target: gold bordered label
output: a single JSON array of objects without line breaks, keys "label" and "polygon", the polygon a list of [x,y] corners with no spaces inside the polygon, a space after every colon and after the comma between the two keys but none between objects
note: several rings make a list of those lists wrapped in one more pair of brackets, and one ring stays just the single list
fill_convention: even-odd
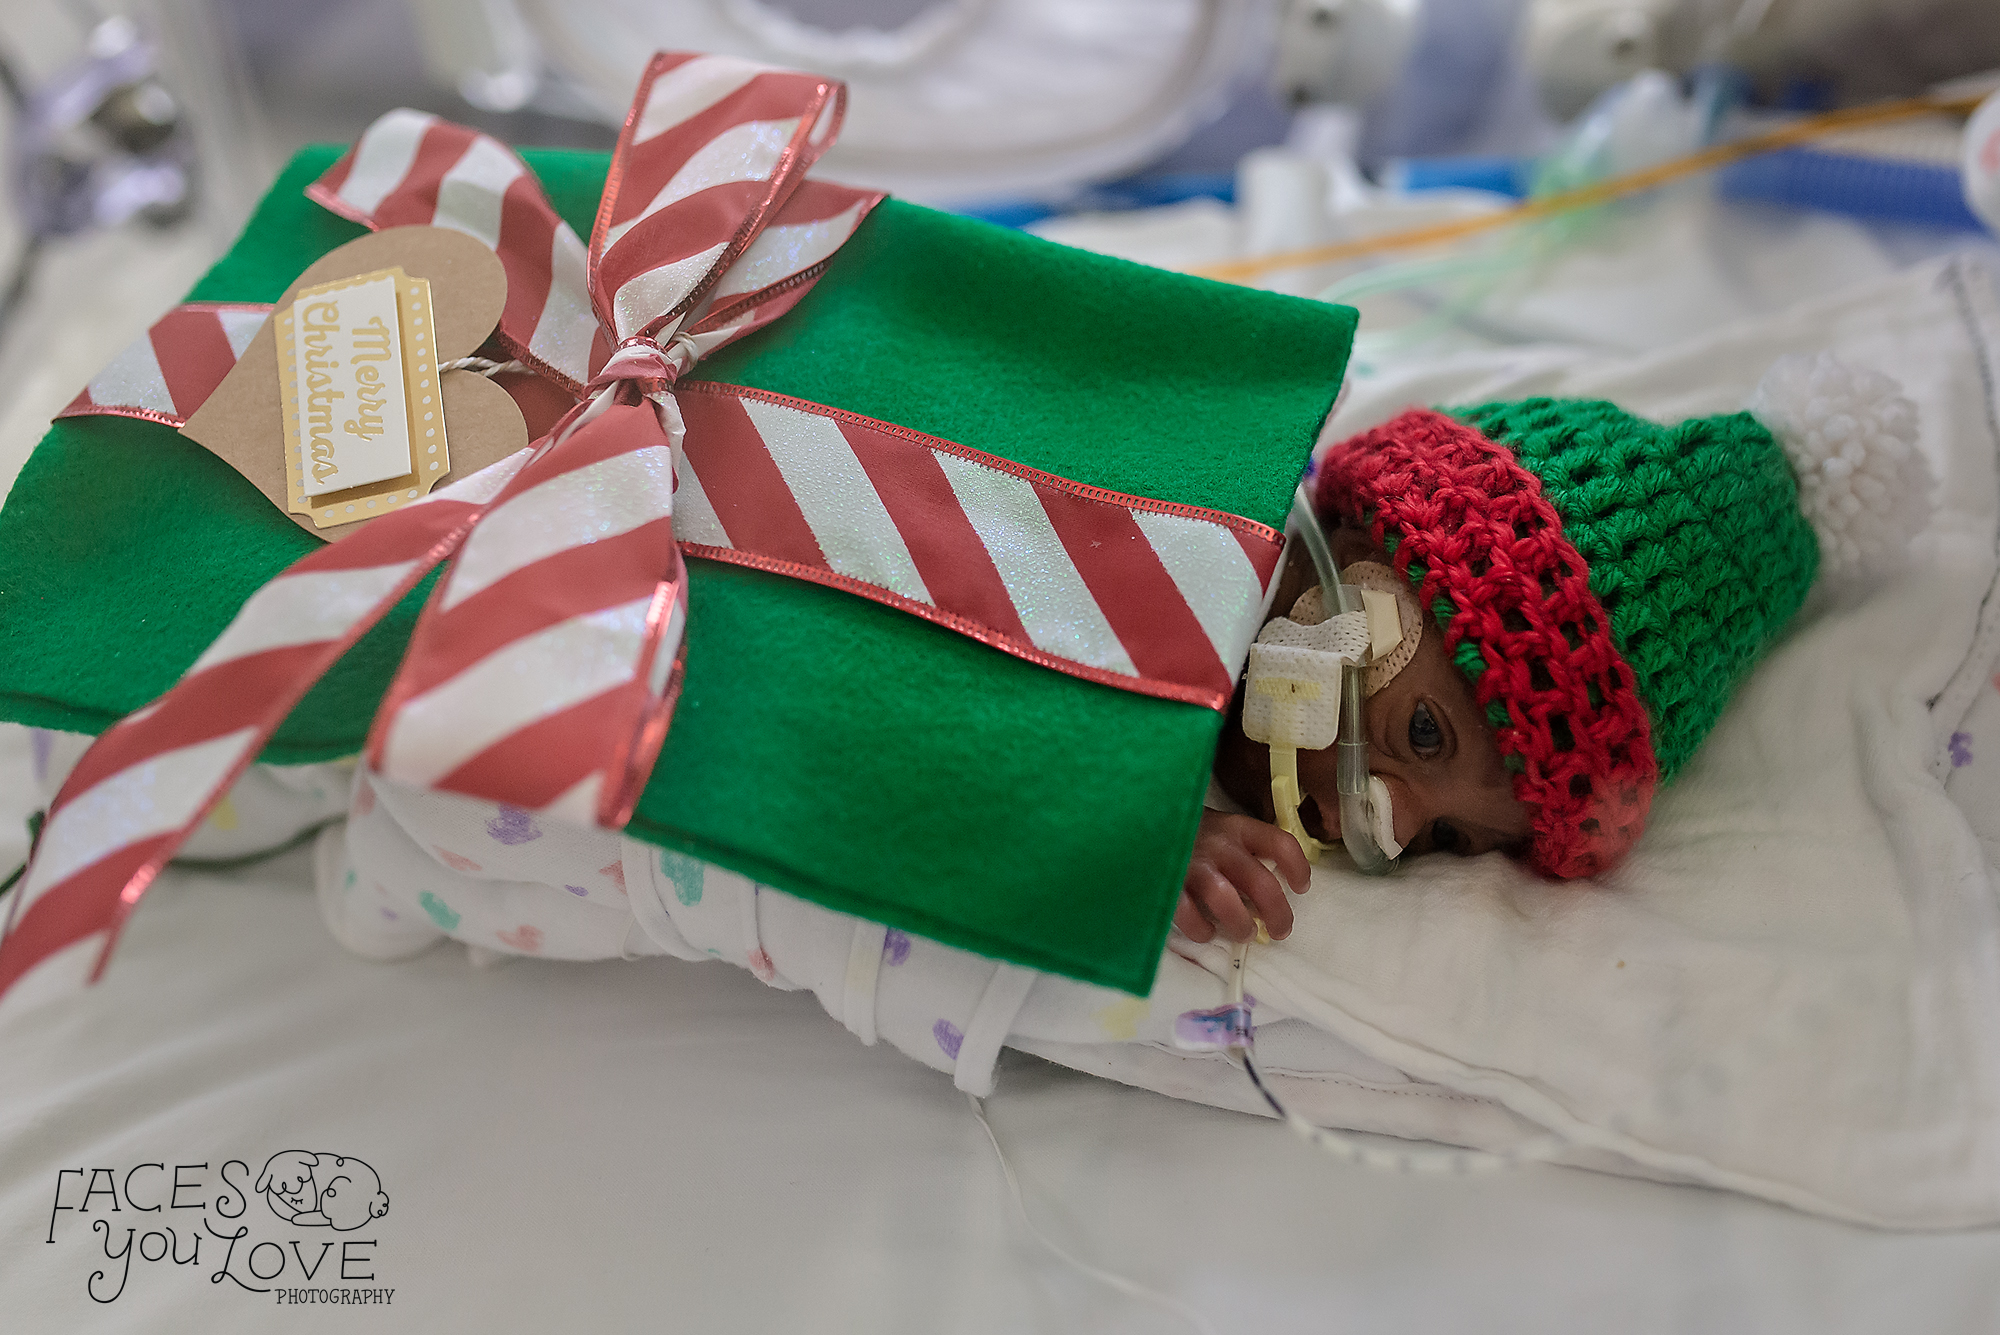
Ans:
[{"label": "gold bordered label", "polygon": [[434,345],[429,283],[394,267],[301,289],[290,306],[278,313],[275,326],[285,445],[288,509],[325,528],[370,518],[425,495],[451,471]]}]

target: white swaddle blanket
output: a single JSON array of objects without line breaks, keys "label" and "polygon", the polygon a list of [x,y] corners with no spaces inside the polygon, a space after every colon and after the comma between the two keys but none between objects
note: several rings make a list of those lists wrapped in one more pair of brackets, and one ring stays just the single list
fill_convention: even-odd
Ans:
[{"label": "white swaddle blanket", "polygon": [[[1920,408],[1922,444],[1941,480],[1938,511],[1910,572],[1869,589],[1818,590],[1787,638],[1752,675],[1690,766],[1657,800],[1646,835],[1626,862],[1594,886],[1543,883],[1502,858],[1419,860],[1384,882],[1320,868],[1288,942],[1250,954],[1250,989],[1419,1082],[1401,1088],[1299,1078],[1289,1090],[1301,1110],[1344,1125],[1408,1134],[1412,1087],[1459,1096],[1428,1111],[1432,1135],[1502,1149],[1545,1126],[1567,1138],[1577,1163],[1734,1188],[1815,1212],[1892,1227],[1950,1227],[2000,1222],[2000,912],[1992,857],[2000,830],[2000,594],[1995,593],[2000,309],[1989,272],[1964,262],[1931,267],[1632,363],[1547,351],[1482,355],[1381,383],[1362,379],[1329,433],[1343,438],[1414,402],[1460,403],[1543,394],[1608,398],[1662,422],[1739,407],[1776,356],[1822,349],[1896,377]],[[1147,1047],[1037,1048],[1064,1063],[1183,1095],[1240,1103],[1240,1076],[1223,1063]]]},{"label": "white swaddle blanket", "polygon": [[[1960,261],[1919,270],[1631,363],[1547,348],[1470,356],[1390,380],[1361,375],[1328,434],[1344,437],[1412,405],[1541,395],[1602,396],[1661,421],[1738,409],[1778,355],[1822,350],[1895,376],[1919,406],[1923,446],[1942,482],[1938,513],[1909,572],[1868,589],[1818,590],[1790,635],[1753,675],[1687,771],[1657,801],[1648,834],[1625,864],[1595,885],[1543,883],[1501,857],[1420,859],[1385,881],[1318,869],[1289,942],[1251,951],[1261,1062],[1297,1109],[1330,1124],[1503,1150],[1554,1129],[1580,1165],[1732,1188],[1823,1214],[1894,1227],[1955,1227],[2000,1222],[2000,912],[1991,857],[2000,841],[2000,690],[1990,678],[2000,639],[1995,540],[2000,537],[1999,301],[1987,271]],[[393,959],[450,936],[483,951],[579,960],[657,954],[733,961],[777,987],[804,987],[864,1042],[880,1037],[983,1093],[1002,1044],[1185,1098],[1255,1110],[1257,1099],[1227,1059],[1177,1048],[1176,1018],[1220,1003],[1224,951],[1176,940],[1147,1001],[1031,973],[813,907],[673,853],[504,808],[362,784],[349,823],[320,836],[320,897],[337,935],[362,954]],[[291,775],[286,834],[324,816],[335,768]],[[241,835],[204,831],[216,853],[235,851]]]}]

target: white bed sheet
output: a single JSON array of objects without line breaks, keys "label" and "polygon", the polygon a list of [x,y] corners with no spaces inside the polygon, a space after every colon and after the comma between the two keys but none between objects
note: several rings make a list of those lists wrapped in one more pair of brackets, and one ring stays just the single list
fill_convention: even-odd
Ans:
[{"label": "white bed sheet", "polygon": [[[13,1331],[575,1331],[1152,1332],[1185,1326],[1063,1268],[1022,1232],[980,1129],[946,1077],[852,1038],[805,993],[776,993],[737,969],[670,960],[579,966],[527,961],[476,971],[456,947],[388,967],[347,955],[320,925],[303,853],[225,876],[170,872],[135,915],[110,975],[84,1001],[0,1023],[0,1330]],[[1273,1122],[1167,1098],[1008,1053],[989,1111],[1041,1225],[1080,1256],[1188,1301],[1222,1331],[1846,1335],[1887,1330],[1983,1335],[2000,1325],[2000,1231],[1888,1235],[1728,1194],[1548,1167],[1474,1179],[1399,1178],[1324,1159]],[[59,1171],[262,1159],[287,1148],[355,1155],[380,1171],[389,1213],[339,1240],[373,1240],[370,1281],[314,1280],[317,1287],[393,1288],[393,1302],[364,1312],[288,1306],[209,1278],[216,1267],[140,1261],[114,1301],[91,1298],[102,1243],[81,1211],[50,1217]],[[1682,200],[1630,216],[1560,272],[1542,273],[1493,341],[1532,336],[1634,350],[1686,336],[1673,295],[1696,268],[1767,311],[1907,261],[1821,220],[1752,223]],[[0,726],[0,872],[19,859],[28,794],[25,734]],[[123,339],[74,340],[35,362],[37,402],[60,403]],[[0,417],[0,480],[26,455],[43,415],[31,406]],[[324,1231],[278,1229],[253,1199],[258,1237],[300,1239],[310,1260]],[[1610,292],[1594,266],[1654,277],[1651,289]],[[140,328],[163,298],[120,304]],[[104,1215],[143,1234],[158,1216]],[[110,281],[88,310],[112,310],[119,284]],[[1390,369],[1370,347],[1356,371]]]},{"label": "white bed sheet", "polygon": [[[805,994],[769,990],[740,970],[671,960],[577,966],[525,961],[481,971],[451,946],[402,965],[375,965],[342,952],[318,922],[303,854],[230,875],[170,873],[136,913],[112,971],[85,1001],[11,1016],[0,1030],[0,1300],[8,1331],[587,1331],[1130,1332],[1185,1329],[1171,1317],[1104,1290],[1047,1257],[1019,1228],[984,1137],[947,1077],[851,1038]],[[2000,1306],[2000,1232],[1896,1236],[1829,1222],[1723,1193],[1547,1168],[1473,1179],[1394,1178],[1320,1157],[1272,1122],[1167,1099],[1010,1054],[990,1111],[1042,1226],[1083,1257],[1180,1296],[1222,1331],[1756,1333],[1989,1332]],[[73,1211],[51,1216],[59,1170],[262,1160],[285,1148],[354,1155],[375,1166],[392,1201],[385,1217],[335,1240],[374,1239],[365,1288],[393,1287],[393,1301],[365,1312],[291,1306],[210,1278],[216,1267],[139,1261],[114,1301],[94,1302],[86,1285],[104,1263],[95,1217],[146,1230],[161,1217]],[[24,737],[0,729],[6,857],[26,798]],[[327,1230],[282,1232],[253,1197],[248,1240],[299,1238],[310,1261]],[[137,1205],[165,1178],[148,1170],[134,1180]]]}]

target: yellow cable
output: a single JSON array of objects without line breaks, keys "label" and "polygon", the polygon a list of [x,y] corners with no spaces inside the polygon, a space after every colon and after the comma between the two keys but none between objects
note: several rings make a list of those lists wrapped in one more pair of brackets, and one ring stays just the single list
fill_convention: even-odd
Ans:
[{"label": "yellow cable", "polygon": [[1982,100],[1977,97],[1950,98],[1920,96],[1841,110],[1818,115],[1769,132],[1716,146],[1618,177],[1533,199],[1513,208],[1491,214],[1297,250],[1189,269],[1192,275],[1239,283],[1276,270],[1315,266],[1383,252],[1427,246],[1602,204],[1739,160],[1777,150],[1843,130],[1931,114],[1970,114]]}]

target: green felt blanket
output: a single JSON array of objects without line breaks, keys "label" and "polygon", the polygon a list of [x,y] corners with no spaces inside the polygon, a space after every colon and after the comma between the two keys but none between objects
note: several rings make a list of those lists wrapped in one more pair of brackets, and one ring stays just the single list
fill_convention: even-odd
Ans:
[{"label": "green felt blanket", "polygon": [[[629,832],[824,904],[994,956],[1139,993],[1149,988],[1193,838],[1220,719],[1214,712],[1096,685],[1038,667],[870,601],[751,569],[693,561],[686,683],[674,724]],[[1159,272],[891,200],[879,206],[793,313],[703,364],[699,374],[859,412],[1110,489],[1216,508],[1280,527],[1297,477],[1339,385],[1354,325],[1353,311]],[[169,688],[256,588],[317,544],[223,463],[167,427],[101,416],[57,422],[25,466],[0,516],[0,718],[93,733]],[[309,261],[362,232],[301,195],[341,150],[314,146],[291,161],[235,246],[189,294],[192,300],[272,301]],[[273,764],[317,761],[358,751],[428,585],[403,603],[299,704],[262,757]],[[608,160],[597,153],[525,150],[558,210],[587,235]]]}]

